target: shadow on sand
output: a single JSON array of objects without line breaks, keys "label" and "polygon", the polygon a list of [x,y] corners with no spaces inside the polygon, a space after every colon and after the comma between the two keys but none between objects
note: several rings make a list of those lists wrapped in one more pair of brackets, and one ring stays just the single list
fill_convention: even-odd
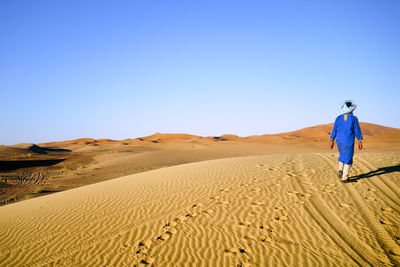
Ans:
[{"label": "shadow on sand", "polygon": [[0,161],[0,171],[10,171],[22,168],[37,167],[51,166],[61,162],[65,160],[66,159],[53,159],[49,160],[27,160],[7,161]]},{"label": "shadow on sand", "polygon": [[357,182],[357,180],[364,179],[372,178],[372,177],[395,172],[400,172],[400,164],[398,165],[391,166],[379,168],[377,170],[371,171],[367,173],[361,174],[357,176],[355,176],[349,177],[349,181],[347,182]]},{"label": "shadow on sand", "polygon": [[37,145],[33,145],[28,148],[29,152],[30,151],[37,154],[48,154],[48,152],[62,152],[60,153],[66,152],[70,152],[72,151],[68,149],[64,149],[55,147],[41,147]]}]

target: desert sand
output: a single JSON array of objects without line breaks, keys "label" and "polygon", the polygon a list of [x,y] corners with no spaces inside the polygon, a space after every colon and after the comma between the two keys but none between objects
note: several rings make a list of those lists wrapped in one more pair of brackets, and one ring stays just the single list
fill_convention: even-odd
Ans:
[{"label": "desert sand", "polygon": [[156,266],[382,266],[400,265],[399,227],[400,217],[400,153],[357,153],[352,171],[354,183],[340,184],[336,171],[337,153],[317,153],[265,155],[212,160],[180,165],[126,176],[0,207],[0,261],[2,266],[34,266],[51,265],[82,266],[133,266],[143,264],[152,264]]},{"label": "desert sand", "polygon": [[[157,134],[147,137],[119,141],[84,139],[35,145],[27,144],[1,147],[0,164],[2,177],[17,178],[2,184],[0,196],[15,198],[0,207],[0,266],[137,266],[142,265],[165,266],[400,266],[400,130],[371,124],[362,124],[366,149],[356,152],[350,183],[342,184],[337,176],[337,150],[327,149],[330,125],[322,125],[284,134],[241,137],[226,135],[215,137],[203,137],[188,135]],[[24,194],[35,198],[16,202]],[[47,189],[34,193],[29,191],[43,186]]]},{"label": "desert sand", "polygon": [[[200,161],[233,157],[273,154],[324,152],[329,152],[329,135],[333,124],[325,124],[286,133],[240,137],[230,134],[215,136],[204,137],[186,134],[167,134],[157,133],[150,136],[133,139],[119,140],[83,138],[69,141],[44,143],[39,145],[31,144],[20,144],[12,146],[0,146],[0,205],[2,205],[66,190],[111,179],[123,176],[176,165]],[[365,141],[364,143],[365,151],[372,152],[400,152],[400,129],[392,128],[369,123],[361,123]]]}]

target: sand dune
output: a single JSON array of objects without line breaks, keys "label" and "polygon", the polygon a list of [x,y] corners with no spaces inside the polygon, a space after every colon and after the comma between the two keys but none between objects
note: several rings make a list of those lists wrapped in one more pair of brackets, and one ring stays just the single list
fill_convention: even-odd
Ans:
[{"label": "sand dune", "polygon": [[341,184],[336,175],[336,153],[309,153],[301,154],[266,155],[215,160],[192,163],[127,176],[0,207],[0,266],[34,266],[51,265],[82,266],[133,266],[141,264],[153,264],[157,266],[368,266],[400,266],[399,230],[400,214],[400,153],[356,153],[353,175],[359,178],[355,183]]},{"label": "sand dune", "polygon": [[[204,137],[188,134],[178,134],[156,133],[149,136],[133,139],[118,140],[104,139],[98,139],[84,138],[60,142],[52,142],[40,144],[42,146],[84,145],[118,144],[125,143],[123,144],[164,143],[202,143],[214,143],[218,141],[236,143],[258,143],[262,144],[283,143],[289,143],[302,144],[312,142],[325,142],[329,140],[329,136],[333,126],[333,123],[329,124],[319,125],[285,133],[275,134],[255,135],[246,137],[242,137],[232,134],[226,134],[219,136]],[[374,142],[387,142],[387,138],[392,137],[391,141],[396,141],[398,146],[400,142],[400,129],[383,126],[365,122],[360,123],[364,136],[368,138],[375,137],[371,139]]]}]

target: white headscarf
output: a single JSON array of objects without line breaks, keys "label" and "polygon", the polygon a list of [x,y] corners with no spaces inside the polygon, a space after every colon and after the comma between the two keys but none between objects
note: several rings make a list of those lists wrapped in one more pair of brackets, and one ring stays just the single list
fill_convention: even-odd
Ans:
[{"label": "white headscarf", "polygon": [[[356,108],[357,106],[353,100],[344,100],[340,105],[340,110],[341,114],[345,114],[353,112]],[[351,102],[351,104],[348,108],[346,102]]]}]

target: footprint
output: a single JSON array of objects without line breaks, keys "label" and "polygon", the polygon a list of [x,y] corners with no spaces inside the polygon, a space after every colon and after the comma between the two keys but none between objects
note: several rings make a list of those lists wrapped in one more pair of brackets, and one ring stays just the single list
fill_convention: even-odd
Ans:
[{"label": "footprint", "polygon": [[224,193],[229,191],[229,189],[228,188],[224,188],[224,189],[219,190],[219,192]]},{"label": "footprint", "polygon": [[166,233],[162,234],[156,239],[159,240],[164,241],[169,239],[170,235]]},{"label": "footprint", "polygon": [[259,227],[261,230],[265,230],[271,233],[273,232],[272,228],[268,225],[261,224]]},{"label": "footprint", "polygon": [[150,248],[150,247],[152,243],[152,241],[150,240],[143,240],[145,241],[141,241],[139,244],[140,247]]},{"label": "footprint", "polygon": [[340,203],[339,205],[341,206],[339,207],[348,208],[351,206],[349,204],[345,203]]},{"label": "footprint", "polygon": [[151,257],[148,256],[143,259],[141,261],[142,264],[150,264],[154,262],[154,259]]},{"label": "footprint", "polygon": [[226,248],[225,251],[227,253],[237,254],[239,251],[237,248]]},{"label": "footprint", "polygon": [[382,207],[381,210],[387,212],[391,212],[392,210],[392,208],[388,207]]},{"label": "footprint", "polygon": [[148,248],[147,248],[143,246],[141,246],[141,248],[140,246],[136,252],[136,254],[147,254],[148,252]]},{"label": "footprint", "polygon": [[193,213],[188,213],[184,216],[189,217],[196,217],[198,214],[195,212],[191,212]]},{"label": "footprint", "polygon": [[291,177],[293,177],[297,175],[295,174],[291,171],[287,171],[286,174]]},{"label": "footprint", "polygon": [[366,196],[368,197],[365,197],[365,199],[371,201],[375,201],[375,198],[370,196]]},{"label": "footprint", "polygon": [[166,233],[172,235],[177,233],[177,230],[174,228],[172,228],[168,230],[167,229]]},{"label": "footprint", "polygon": [[327,184],[324,186],[331,187],[335,187],[337,185],[332,183],[331,184]]},{"label": "footprint", "polygon": [[202,210],[202,212],[208,214],[212,214],[213,212],[213,210],[209,209],[205,209],[207,210]]},{"label": "footprint", "polygon": [[199,207],[203,207],[203,204],[201,203],[196,203],[198,204],[194,204],[192,207],[192,208]]},{"label": "footprint", "polygon": [[283,215],[281,216],[276,216],[275,219],[277,221],[285,221],[289,218],[287,216]]},{"label": "footprint", "polygon": [[265,237],[261,237],[260,241],[263,242],[272,242],[272,238],[268,236],[263,236]]},{"label": "footprint", "polygon": [[239,225],[244,226],[251,226],[251,223],[249,221],[245,220],[244,221],[240,221],[239,224]]},{"label": "footprint", "polygon": [[168,223],[163,227],[167,227],[172,226],[172,227],[177,225],[178,224],[174,221],[172,221]]},{"label": "footprint", "polygon": [[215,200],[217,200],[221,198],[218,196],[213,196],[211,197],[210,198],[210,199]]},{"label": "footprint", "polygon": [[248,251],[248,248],[244,247],[240,248],[238,248],[239,252],[243,254],[246,253],[248,253],[249,249]]},{"label": "footprint", "polygon": [[180,216],[175,219],[177,221],[183,221],[187,220],[187,217],[185,216]]},{"label": "footprint", "polygon": [[386,219],[381,219],[379,220],[381,224],[388,225],[393,225],[391,222]]}]

